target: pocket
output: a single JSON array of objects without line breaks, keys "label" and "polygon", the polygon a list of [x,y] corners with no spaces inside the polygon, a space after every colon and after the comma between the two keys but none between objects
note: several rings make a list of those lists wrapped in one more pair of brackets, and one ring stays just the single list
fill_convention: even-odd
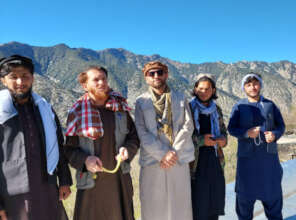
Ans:
[{"label": "pocket", "polygon": [[76,174],[76,185],[77,189],[89,189],[94,187],[95,186],[95,182],[92,176],[93,176],[93,174],[89,172],[85,172],[77,171]]},{"label": "pocket", "polygon": [[119,129],[120,133],[124,134],[128,134],[129,132],[128,128],[127,127],[127,121],[119,123]]},{"label": "pocket", "polygon": [[2,146],[6,146],[7,147],[2,147],[0,155],[0,160],[5,163],[9,166],[13,164],[19,163],[21,161],[25,159],[26,155],[25,149],[25,145],[23,141],[23,137],[21,137],[22,133],[19,133],[14,139],[6,142],[5,140],[2,144]]},{"label": "pocket", "polygon": [[[185,113],[184,109],[185,110],[184,106],[185,106],[184,100],[179,100],[181,101],[175,104],[177,105],[172,106],[172,117],[175,121],[177,125],[181,126],[179,127],[183,126],[185,114]],[[179,131],[179,128],[178,129]]]},{"label": "pocket", "polygon": [[26,159],[24,158],[20,158],[20,159],[8,161],[2,163],[2,172],[3,177],[1,177],[1,193],[7,194],[10,195],[14,195],[24,193],[29,191],[29,185],[28,181],[27,168]]},{"label": "pocket", "polygon": [[116,112],[116,124],[118,127],[119,132],[123,134],[125,134],[129,133],[129,131],[127,127],[127,113],[123,112]]},{"label": "pocket", "polygon": [[151,107],[145,108],[143,111],[143,115],[146,127],[151,130],[155,129],[157,128],[156,119],[156,113],[154,108],[153,106]]}]

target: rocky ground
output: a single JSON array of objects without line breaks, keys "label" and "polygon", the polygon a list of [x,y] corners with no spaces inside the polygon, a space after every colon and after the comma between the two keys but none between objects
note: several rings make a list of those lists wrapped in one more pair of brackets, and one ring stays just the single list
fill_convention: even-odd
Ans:
[{"label": "rocky ground", "polygon": [[291,135],[286,135],[281,138],[278,142],[278,147],[280,160],[283,161],[281,162],[286,161],[292,159],[296,159],[296,134],[289,134]]}]

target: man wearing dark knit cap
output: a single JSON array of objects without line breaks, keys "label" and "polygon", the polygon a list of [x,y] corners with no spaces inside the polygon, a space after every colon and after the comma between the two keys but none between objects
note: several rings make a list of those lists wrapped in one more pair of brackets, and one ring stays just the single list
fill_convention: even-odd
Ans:
[{"label": "man wearing dark knit cap", "polygon": [[168,67],[160,62],[157,61],[148,63],[144,66],[143,71],[146,82],[149,86],[149,90],[137,98],[135,113],[135,122],[138,134],[141,142],[139,163],[141,167],[140,182],[141,220],[158,220],[162,219],[169,220],[192,220],[191,190],[190,179],[189,162],[194,159],[194,147],[192,142],[193,124],[188,103],[183,93],[177,92],[170,89],[166,82],[168,75]]},{"label": "man wearing dark knit cap", "polygon": [[[61,128],[57,117],[50,104],[42,97],[32,91],[32,86],[34,79],[34,66],[31,59],[18,55],[14,55],[0,60],[0,73],[1,81],[6,88],[0,91],[0,161],[1,165],[0,172],[0,220],[65,220],[67,217],[61,201],[67,198],[71,192],[69,187],[72,183],[71,176],[68,166],[61,147],[63,143],[63,137]],[[57,186],[57,177],[59,181],[59,189]]]}]

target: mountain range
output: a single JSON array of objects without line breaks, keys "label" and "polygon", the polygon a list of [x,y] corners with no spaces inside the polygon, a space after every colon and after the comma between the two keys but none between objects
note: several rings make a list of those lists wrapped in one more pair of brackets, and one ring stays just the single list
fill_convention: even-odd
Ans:
[{"label": "mountain range", "polygon": [[34,61],[36,74],[35,77],[34,90],[52,103],[54,108],[61,119],[63,126],[65,122],[67,111],[78,97],[83,93],[82,89],[77,81],[77,75],[86,68],[92,65],[100,65],[105,67],[108,71],[109,84],[113,89],[122,93],[128,100],[129,104],[133,107],[137,96],[147,90],[147,86],[144,79],[141,70],[146,62],[158,60],[169,66],[169,75],[168,84],[174,89],[184,91],[190,98],[190,93],[193,88],[196,76],[200,73],[212,73],[216,78],[216,85],[218,89],[218,97],[217,102],[222,108],[226,119],[228,118],[232,107],[236,101],[245,96],[241,90],[241,79],[248,72],[253,71],[261,74],[263,79],[264,86],[263,91],[264,96],[273,100],[279,107],[281,111],[287,118],[296,103],[296,64],[286,60],[271,63],[259,61],[241,61],[234,63],[213,62],[197,64],[185,63],[174,61],[156,54],[149,56],[135,54],[122,48],[114,49],[106,49],[98,51],[82,48],[71,48],[64,44],[60,44],[50,47],[45,47],[33,46],[16,42],[12,42],[0,45],[0,58],[14,54],[18,54],[29,57]]}]

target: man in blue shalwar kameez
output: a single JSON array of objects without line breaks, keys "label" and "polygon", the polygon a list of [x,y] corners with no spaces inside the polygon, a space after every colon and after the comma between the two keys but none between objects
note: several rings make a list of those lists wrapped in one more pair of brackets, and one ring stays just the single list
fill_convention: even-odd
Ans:
[{"label": "man in blue shalwar kameez", "polygon": [[254,73],[249,73],[242,80],[242,89],[248,97],[239,101],[233,107],[228,127],[229,133],[238,139],[238,144],[236,182],[235,190],[237,195],[236,198],[236,210],[239,220],[251,220],[253,216],[254,202],[260,199],[264,207],[266,217],[270,220],[282,219],[282,207],[283,203],[281,183],[283,171],[279,160],[276,141],[281,137],[285,129],[285,125],[281,113],[274,103],[260,95],[261,88],[263,87],[261,76]]}]

